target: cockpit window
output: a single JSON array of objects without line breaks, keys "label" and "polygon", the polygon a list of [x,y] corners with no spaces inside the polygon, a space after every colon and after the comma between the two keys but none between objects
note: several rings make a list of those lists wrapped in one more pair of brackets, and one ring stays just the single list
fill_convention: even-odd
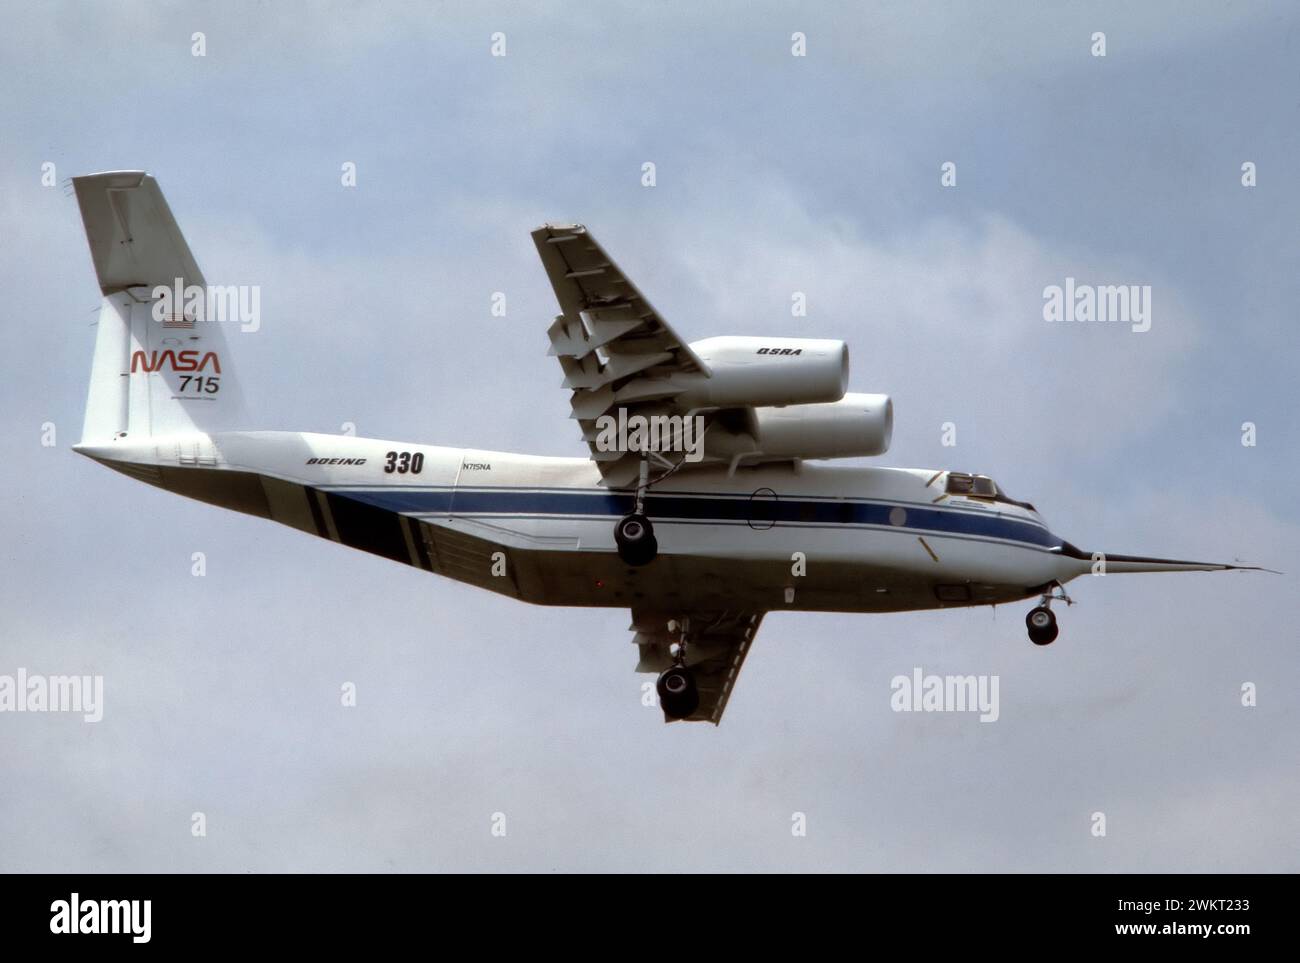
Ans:
[{"label": "cockpit window", "polygon": [[1033,506],[1029,503],[1016,500],[1007,495],[992,479],[987,476],[956,472],[948,472],[946,484],[946,493],[952,495],[990,499],[1020,506],[1034,512]]},{"label": "cockpit window", "polygon": [[998,491],[996,484],[991,479],[985,476],[954,472],[948,473],[946,492],[951,495],[961,495],[975,497],[995,498]]},{"label": "cockpit window", "polygon": [[973,476],[967,474],[954,472],[949,472],[947,477],[946,492],[951,495],[965,495],[970,493],[973,487]]}]

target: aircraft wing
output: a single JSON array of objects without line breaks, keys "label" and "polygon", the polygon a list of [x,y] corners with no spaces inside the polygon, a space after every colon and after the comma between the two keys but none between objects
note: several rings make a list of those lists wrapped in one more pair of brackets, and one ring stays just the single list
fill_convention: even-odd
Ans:
[{"label": "aircraft wing", "polygon": [[734,688],[739,673],[764,613],[732,611],[694,614],[680,619],[681,625],[675,630],[669,630],[670,616],[655,612],[634,610],[632,626],[640,653],[637,672],[661,673],[674,663],[668,647],[678,640],[683,626],[687,637],[685,664],[692,669],[700,697],[699,708],[684,721],[707,721],[718,725]]},{"label": "aircraft wing", "polygon": [[548,330],[551,346],[549,353],[558,357],[565,376],[563,386],[572,390],[571,417],[578,421],[606,485],[623,488],[636,482],[640,463],[635,453],[598,450],[596,419],[626,407],[628,414],[684,414],[673,407],[673,387],[632,377],[676,373],[709,375],[709,368],[675,332],[583,226],[547,224],[531,233],[562,311]]}]

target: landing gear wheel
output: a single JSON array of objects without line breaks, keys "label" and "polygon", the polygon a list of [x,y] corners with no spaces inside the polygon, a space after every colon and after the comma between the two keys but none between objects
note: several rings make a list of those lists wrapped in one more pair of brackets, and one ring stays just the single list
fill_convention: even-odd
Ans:
[{"label": "landing gear wheel", "polygon": [[657,555],[657,543],[650,520],[644,514],[634,513],[623,518],[615,526],[615,538],[620,558],[627,564],[633,566],[643,566],[654,560]]},{"label": "landing gear wheel", "polygon": [[661,706],[666,716],[672,719],[683,719],[695,712],[699,705],[699,695],[692,672],[684,666],[675,666],[660,674],[656,687]]},{"label": "landing gear wheel", "polygon": [[1030,611],[1026,617],[1026,624],[1030,640],[1037,645],[1048,645],[1057,638],[1059,631],[1055,617],[1051,609],[1045,606],[1038,606]]}]

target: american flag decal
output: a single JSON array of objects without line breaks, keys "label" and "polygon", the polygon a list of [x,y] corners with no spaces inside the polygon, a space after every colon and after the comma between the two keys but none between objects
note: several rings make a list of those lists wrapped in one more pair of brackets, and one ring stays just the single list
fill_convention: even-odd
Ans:
[{"label": "american flag decal", "polygon": [[168,329],[193,329],[195,322],[194,315],[172,314],[170,313],[164,316],[162,323],[163,328]]}]

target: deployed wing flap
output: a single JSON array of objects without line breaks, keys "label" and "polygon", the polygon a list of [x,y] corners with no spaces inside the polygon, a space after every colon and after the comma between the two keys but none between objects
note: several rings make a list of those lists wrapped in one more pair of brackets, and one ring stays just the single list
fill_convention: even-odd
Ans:
[{"label": "deployed wing flap", "polygon": [[582,225],[547,224],[531,233],[562,312],[548,330],[551,354],[558,357],[564,376],[562,386],[572,390],[571,417],[578,420],[606,485],[617,487],[634,481],[638,471],[635,454],[602,452],[596,448],[594,420],[625,407],[630,416],[646,403],[662,403],[682,391],[661,377],[682,374],[709,375],[708,367],[659,314]]},{"label": "deployed wing flap", "polygon": [[643,324],[640,318],[618,321],[599,321],[591,317],[584,320],[580,317],[571,319],[561,314],[547,331],[552,345],[549,354],[582,359],[614,340],[634,330]]},{"label": "deployed wing flap", "polygon": [[[734,688],[739,673],[764,613],[758,612],[723,612],[691,614],[679,620],[658,613],[633,611],[634,640],[639,649],[638,672],[660,673],[675,663],[669,647],[680,640],[683,631],[686,637],[685,665],[692,670],[700,697],[699,707],[684,721],[707,721],[718,725]],[[669,630],[669,621],[680,621],[677,630]]]}]

